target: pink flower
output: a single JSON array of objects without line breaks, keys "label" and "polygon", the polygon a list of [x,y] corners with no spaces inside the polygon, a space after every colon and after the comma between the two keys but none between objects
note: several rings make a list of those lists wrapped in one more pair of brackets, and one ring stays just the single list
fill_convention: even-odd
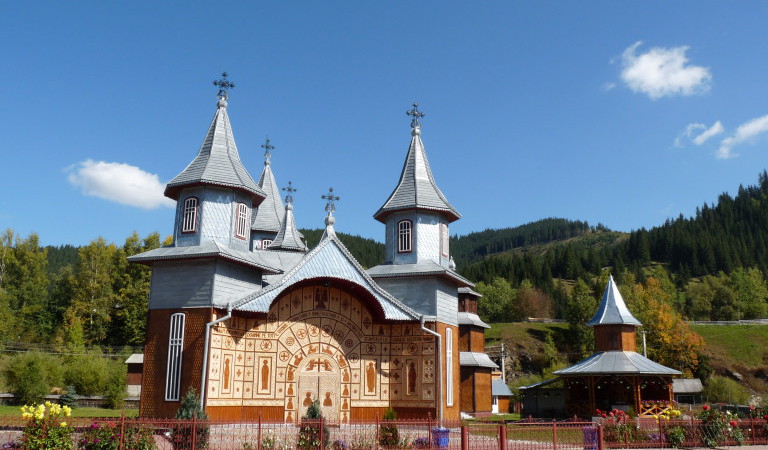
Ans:
[{"label": "pink flower", "polygon": [[710,406],[708,405],[703,405],[702,408],[703,411],[708,411],[710,408]]}]

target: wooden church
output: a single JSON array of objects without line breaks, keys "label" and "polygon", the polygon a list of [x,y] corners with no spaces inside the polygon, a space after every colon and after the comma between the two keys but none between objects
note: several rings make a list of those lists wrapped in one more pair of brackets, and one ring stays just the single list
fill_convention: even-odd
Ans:
[{"label": "wooden church", "polygon": [[133,256],[130,261],[151,266],[152,274],[140,409],[141,417],[172,417],[179,408],[181,399],[190,386],[201,394],[201,403],[211,418],[280,420],[297,421],[312,401],[319,400],[325,418],[341,422],[379,418],[387,407],[393,407],[401,417],[458,419],[461,412],[481,413],[491,412],[491,370],[497,367],[483,351],[485,324],[477,317],[474,284],[457,273],[449,250],[449,224],[461,217],[436,186],[423,145],[417,105],[411,110],[411,138],[400,179],[374,218],[385,225],[385,263],[365,270],[338,239],[334,231],[336,194],[332,190],[322,197],[327,200],[324,234],[317,246],[309,250],[296,226],[291,185],[283,202],[272,170],[270,142],[265,143],[265,163],[258,181],[254,181],[239,158],[227,110],[229,82],[225,78],[216,83],[220,87],[216,112],[196,157],[167,186],[164,194],[177,202],[172,245]]}]

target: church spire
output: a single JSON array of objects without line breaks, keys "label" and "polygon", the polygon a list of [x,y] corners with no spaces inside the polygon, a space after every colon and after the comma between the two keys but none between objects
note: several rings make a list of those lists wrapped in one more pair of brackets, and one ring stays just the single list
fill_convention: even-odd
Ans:
[{"label": "church spire", "polygon": [[287,192],[285,199],[286,204],[284,216],[281,227],[272,244],[269,245],[268,250],[274,250],[301,251],[306,253],[307,247],[301,239],[301,235],[296,227],[293,212],[293,193],[297,191],[292,185],[292,181],[288,181],[288,187],[282,189]]},{"label": "church spire", "polygon": [[332,214],[336,211],[335,202],[340,200],[340,197],[334,194],[334,190],[333,187],[329,187],[329,192],[321,196],[321,198],[327,200],[325,208],[327,215],[325,219],[325,223],[326,227],[324,232],[321,238],[321,241],[327,238],[332,237],[336,238],[336,234],[334,228],[335,218]]},{"label": "church spire", "polygon": [[395,189],[385,203],[373,216],[377,220],[386,223],[386,217],[393,212],[411,210],[423,210],[436,212],[444,216],[450,223],[462,217],[458,211],[449,203],[436,184],[430,168],[421,138],[421,126],[419,119],[424,117],[425,113],[418,110],[418,103],[414,102],[411,110],[406,111],[407,115],[411,117],[411,132],[412,138],[399,181]]},{"label": "church spire", "polygon": [[267,136],[265,144],[260,147],[265,149],[264,160],[264,167],[258,181],[258,186],[265,192],[266,196],[264,200],[254,212],[251,228],[253,231],[271,233],[277,233],[281,228],[283,218],[285,214],[285,208],[281,198],[280,191],[274,177],[271,167],[271,161],[272,151],[275,147]]},{"label": "church spire", "polygon": [[628,325],[639,326],[643,325],[630,313],[612,276],[610,275],[607,285],[596,313],[587,325],[591,326],[604,325]]},{"label": "church spire", "polygon": [[219,87],[217,109],[209,129],[196,157],[184,170],[167,184],[165,191],[167,197],[178,200],[180,191],[184,188],[199,185],[211,185],[234,189],[242,192],[251,197],[253,205],[258,205],[266,195],[254,181],[241,162],[232,131],[227,111],[228,90],[233,88],[234,84],[229,81],[225,72],[220,80],[216,80],[213,84]]}]

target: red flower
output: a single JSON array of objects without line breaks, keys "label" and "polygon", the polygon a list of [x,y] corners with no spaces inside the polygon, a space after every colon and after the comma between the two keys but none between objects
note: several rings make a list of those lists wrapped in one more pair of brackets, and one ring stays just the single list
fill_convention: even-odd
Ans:
[{"label": "red flower", "polygon": [[[604,412],[602,415],[602,418],[607,418],[607,416]],[[764,418],[766,418],[767,421],[768,419],[768,415]]]},{"label": "red flower", "polygon": [[703,405],[702,409],[705,411],[708,411],[710,408],[710,406],[708,405]]},{"label": "red flower", "polygon": [[601,415],[602,413],[600,409],[596,409],[596,411],[595,409],[596,415]]},{"label": "red flower", "polygon": [[767,414],[763,416],[763,419],[768,421],[768,414]]},{"label": "red flower", "polygon": [[751,410],[755,410],[755,406],[754,405],[750,405],[749,408]]},{"label": "red flower", "polygon": [[733,427],[736,427],[738,425],[737,421],[730,421],[730,425]]}]

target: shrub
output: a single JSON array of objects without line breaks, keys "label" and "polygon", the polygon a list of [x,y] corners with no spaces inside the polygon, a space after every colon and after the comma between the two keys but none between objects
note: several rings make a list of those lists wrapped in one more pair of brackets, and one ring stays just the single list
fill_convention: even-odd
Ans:
[{"label": "shrub", "polygon": [[384,421],[379,430],[380,440],[380,445],[387,447],[398,446],[400,442],[398,429],[395,423],[396,418],[396,414],[393,408],[389,407],[385,412],[383,417]]},{"label": "shrub", "polygon": [[194,424],[195,447],[192,446],[193,436],[193,425],[188,423],[177,423],[172,430],[172,442],[175,449],[202,449],[207,447],[209,436],[209,426],[207,422],[208,417],[204,410],[200,409],[199,398],[194,389],[190,387],[182,400],[181,405],[175,416],[176,419],[191,420],[197,420],[202,421]]},{"label": "shrub", "polygon": [[77,406],[77,401],[79,397],[74,386],[70,385],[66,387],[66,392],[60,397],[59,402],[62,406],[67,406],[71,408]]},{"label": "shrub", "polygon": [[22,416],[27,422],[24,428],[20,444],[24,449],[52,449],[63,450],[72,449],[74,444],[72,440],[73,427],[67,423],[67,419],[72,412],[69,407],[46,402],[42,404],[21,407]]},{"label": "shrub", "polygon": [[107,407],[114,409],[122,409],[124,405],[124,401],[126,396],[126,377],[127,369],[124,364],[113,364],[111,368],[109,377],[106,384],[106,389],[104,393],[107,401]]},{"label": "shrub", "polygon": [[306,415],[302,417],[297,446],[299,448],[307,448],[314,449],[320,447],[324,448],[329,446],[330,438],[328,429],[325,427],[320,405],[319,400],[315,400],[312,404],[308,406]]},{"label": "shrub", "polygon": [[99,355],[92,354],[88,355],[80,355],[72,357],[67,363],[64,377],[67,384],[74,386],[77,392],[82,395],[89,396],[98,395],[106,393],[109,379],[110,379],[112,361]]},{"label": "shrub", "polygon": [[[90,427],[83,432],[81,437],[78,442],[78,449],[85,450],[118,450],[120,447],[120,427],[114,423],[106,423],[101,425],[94,422]],[[134,450],[156,450],[156,445],[150,429],[131,426],[124,429],[123,444],[123,448]]]},{"label": "shrub", "polygon": [[26,352],[17,355],[11,359],[5,369],[4,374],[10,390],[16,397],[17,402],[21,404],[37,404],[41,402],[53,386],[57,385],[61,380],[60,363],[56,357],[38,352]]},{"label": "shrub", "polygon": [[750,394],[745,387],[736,381],[726,377],[717,375],[711,377],[707,382],[704,388],[703,393],[708,402],[717,403],[739,404],[744,405],[748,403],[750,398]]}]

